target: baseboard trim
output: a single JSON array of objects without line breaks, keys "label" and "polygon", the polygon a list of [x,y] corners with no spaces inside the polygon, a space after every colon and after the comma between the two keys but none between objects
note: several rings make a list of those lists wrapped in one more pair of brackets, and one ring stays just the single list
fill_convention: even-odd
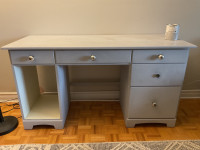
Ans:
[{"label": "baseboard trim", "polygon": [[17,92],[0,92],[0,102],[3,102],[9,100],[9,102],[18,102],[18,97]]},{"label": "baseboard trim", "polygon": [[183,99],[200,99],[200,90],[183,90],[182,89],[180,98]]},{"label": "baseboard trim", "polygon": [[83,101],[87,100],[88,102],[88,100],[93,101],[91,100],[106,101],[119,101],[120,96],[120,92],[118,91],[95,91],[91,92],[72,92],[70,93],[71,99],[71,101]]},{"label": "baseboard trim", "polygon": [[0,92],[0,95],[17,95],[17,92]]},{"label": "baseboard trim", "polygon": [[[120,93],[119,91],[93,91],[89,92],[70,92],[71,100],[72,101],[95,101],[93,100],[98,101],[119,101]],[[7,100],[14,99],[14,98],[18,98],[17,92],[0,92],[0,102]],[[57,92],[46,92],[46,93],[50,94],[54,94]]]},{"label": "baseboard trim", "polygon": [[[72,92],[70,93],[71,97],[71,101],[90,101],[94,100],[101,101],[119,101],[120,93],[120,91],[93,91],[91,92]],[[182,90],[181,92],[180,99],[200,99],[200,90]],[[18,97],[17,92],[0,92],[0,102],[2,101],[11,99],[16,98]],[[55,92],[47,92],[50,93],[54,93],[55,95]],[[14,101],[16,101],[15,99]]]}]

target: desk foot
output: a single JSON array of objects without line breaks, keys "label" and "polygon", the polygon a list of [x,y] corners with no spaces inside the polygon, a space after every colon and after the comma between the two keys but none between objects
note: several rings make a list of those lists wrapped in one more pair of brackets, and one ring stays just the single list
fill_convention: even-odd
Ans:
[{"label": "desk foot", "polygon": [[63,129],[64,127],[65,121],[59,120],[23,120],[24,129],[27,130],[29,130],[33,129],[34,126],[44,125],[48,125],[52,126],[56,129]]},{"label": "desk foot", "polygon": [[24,128],[25,130],[29,130],[33,129],[33,125],[29,124],[24,124]]},{"label": "desk foot", "polygon": [[169,127],[175,127],[176,119],[126,119],[125,124],[126,122],[126,127],[129,128],[134,128],[136,124],[153,123],[159,123],[166,124],[168,128]]}]

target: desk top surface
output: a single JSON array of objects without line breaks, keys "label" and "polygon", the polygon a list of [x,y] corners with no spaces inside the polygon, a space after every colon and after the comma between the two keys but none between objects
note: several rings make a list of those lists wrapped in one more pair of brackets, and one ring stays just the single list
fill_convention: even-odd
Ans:
[{"label": "desk top surface", "polygon": [[2,48],[2,49],[11,50],[24,50],[43,49],[52,50],[57,49],[61,50],[72,49],[80,49],[78,50],[85,49],[154,49],[161,48],[165,49],[170,48],[196,48],[196,46],[190,43],[180,40],[173,41],[167,40],[164,39],[164,35],[160,34],[139,34],[135,35],[33,35],[25,37],[9,44],[3,47]]}]

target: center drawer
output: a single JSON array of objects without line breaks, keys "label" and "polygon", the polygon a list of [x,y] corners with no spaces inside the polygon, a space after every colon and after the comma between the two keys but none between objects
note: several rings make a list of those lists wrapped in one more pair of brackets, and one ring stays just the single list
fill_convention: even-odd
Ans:
[{"label": "center drawer", "polygon": [[55,54],[56,59],[56,63],[63,64],[130,64],[131,62],[131,55],[132,51],[130,50],[95,50],[93,51],[56,51]]},{"label": "center drawer", "polygon": [[182,85],[184,78],[186,66],[186,64],[132,64],[132,71],[131,82],[131,86],[173,86]]}]

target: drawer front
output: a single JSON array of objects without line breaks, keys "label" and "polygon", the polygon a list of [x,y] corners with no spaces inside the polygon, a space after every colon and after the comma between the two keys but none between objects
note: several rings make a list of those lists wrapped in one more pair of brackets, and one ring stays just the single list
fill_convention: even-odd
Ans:
[{"label": "drawer front", "polygon": [[131,82],[131,86],[175,86],[182,85],[184,78],[186,66],[186,64],[132,64],[132,71]]},{"label": "drawer front", "polygon": [[55,56],[56,54],[56,63],[63,64],[101,64],[122,64],[130,64],[131,62],[131,55],[132,51],[130,50],[119,50],[105,51],[99,50],[101,51],[56,51]]},{"label": "drawer front", "polygon": [[54,55],[54,51],[10,51],[10,56],[12,64],[32,65],[43,64],[55,64]]},{"label": "drawer front", "polygon": [[132,61],[134,63],[185,63],[187,62],[189,50],[133,50],[133,54]]},{"label": "drawer front", "polygon": [[175,118],[179,101],[179,97],[181,89],[181,87],[133,87],[131,88],[130,97],[129,112],[128,117],[131,118],[157,118]]}]

